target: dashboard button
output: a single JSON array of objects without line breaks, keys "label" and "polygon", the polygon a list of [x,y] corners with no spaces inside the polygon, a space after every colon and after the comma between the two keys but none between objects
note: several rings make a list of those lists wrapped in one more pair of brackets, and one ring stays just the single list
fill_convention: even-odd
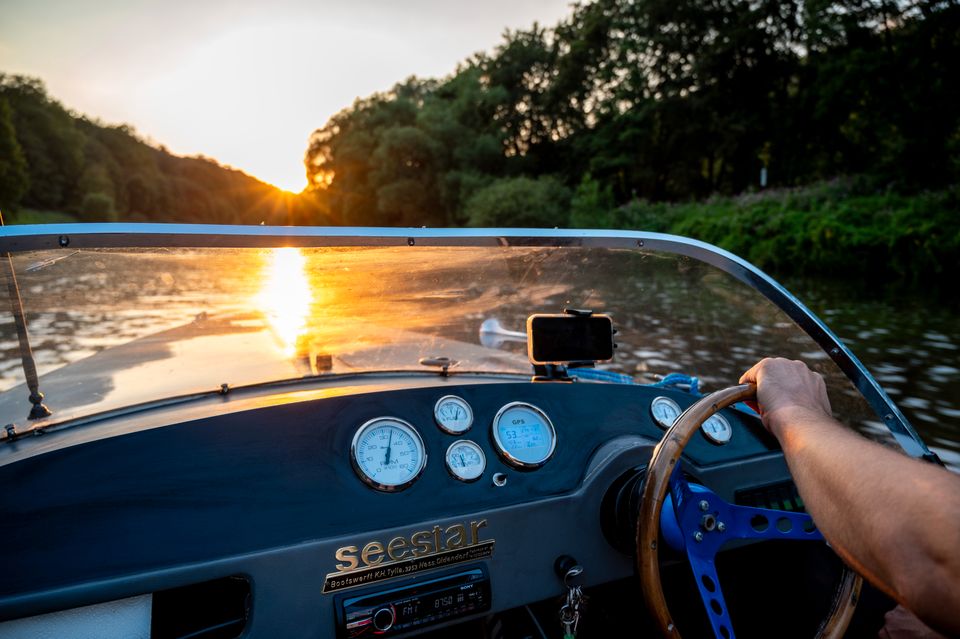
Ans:
[{"label": "dashboard button", "polygon": [[396,619],[396,615],[393,606],[389,606],[378,609],[373,615],[373,626],[377,631],[384,632],[391,629]]}]

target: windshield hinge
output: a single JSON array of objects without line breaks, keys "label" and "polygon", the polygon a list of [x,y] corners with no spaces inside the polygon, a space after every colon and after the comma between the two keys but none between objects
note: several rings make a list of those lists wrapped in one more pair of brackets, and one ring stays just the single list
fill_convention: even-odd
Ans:
[{"label": "windshield hinge", "polygon": [[431,358],[425,357],[420,359],[419,363],[424,366],[435,367],[439,367],[441,370],[441,375],[446,378],[449,374],[449,369],[459,365],[459,361],[444,356]]}]

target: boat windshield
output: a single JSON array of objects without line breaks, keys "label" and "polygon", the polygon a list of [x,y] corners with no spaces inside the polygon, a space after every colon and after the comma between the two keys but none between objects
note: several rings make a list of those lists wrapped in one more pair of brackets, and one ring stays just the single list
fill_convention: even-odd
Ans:
[{"label": "boat windshield", "polygon": [[[628,376],[638,383],[654,383],[673,372],[697,377],[702,391],[735,384],[742,372],[764,355],[802,359],[827,377],[835,408],[847,421],[880,433],[882,421],[825,351],[779,308],[750,285],[699,259],[656,250],[573,246],[435,246],[289,247],[279,237],[274,248],[96,248],[32,250],[11,254],[42,393],[53,415],[42,421],[49,423],[173,397],[283,380],[389,371],[439,374],[438,361],[449,357],[451,374],[486,373],[531,374],[521,333],[530,313],[560,313],[568,307],[610,314],[618,331],[616,357],[598,367]],[[3,423],[25,424],[29,405],[11,293],[0,318],[0,414]]]}]

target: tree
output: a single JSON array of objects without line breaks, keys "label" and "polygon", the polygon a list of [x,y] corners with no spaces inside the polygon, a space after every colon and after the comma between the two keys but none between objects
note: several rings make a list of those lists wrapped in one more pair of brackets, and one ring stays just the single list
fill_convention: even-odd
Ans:
[{"label": "tree", "polygon": [[29,188],[29,179],[26,160],[17,139],[12,121],[12,111],[6,99],[0,96],[0,211],[15,208]]},{"label": "tree", "polygon": [[501,179],[479,190],[468,199],[465,209],[470,226],[489,227],[566,227],[569,220],[569,210],[570,192],[562,183],[552,176],[543,176],[536,179],[524,177]]}]

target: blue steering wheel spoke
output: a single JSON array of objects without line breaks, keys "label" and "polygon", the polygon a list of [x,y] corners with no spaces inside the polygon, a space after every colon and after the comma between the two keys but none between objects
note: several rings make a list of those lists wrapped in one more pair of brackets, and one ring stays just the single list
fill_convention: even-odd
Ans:
[{"label": "blue steering wheel spoke", "polygon": [[807,513],[790,512],[768,509],[730,505],[729,510],[730,523],[727,528],[733,537],[744,539],[782,539],[805,540],[823,540],[823,536],[816,527],[811,517]]},{"label": "blue steering wheel spoke", "polygon": [[696,554],[687,553],[710,623],[717,639],[733,639],[735,635],[727,606],[723,596],[713,559],[703,558]]},{"label": "blue steering wheel spoke", "polygon": [[717,575],[714,560],[716,554],[726,542],[736,539],[777,539],[822,540],[822,536],[815,526],[811,517],[804,513],[740,506],[729,503],[704,486],[688,482],[676,467],[671,475],[669,490],[661,510],[661,531],[668,544],[676,550],[685,551],[694,574],[709,619],[717,639],[729,639],[735,636]]}]

